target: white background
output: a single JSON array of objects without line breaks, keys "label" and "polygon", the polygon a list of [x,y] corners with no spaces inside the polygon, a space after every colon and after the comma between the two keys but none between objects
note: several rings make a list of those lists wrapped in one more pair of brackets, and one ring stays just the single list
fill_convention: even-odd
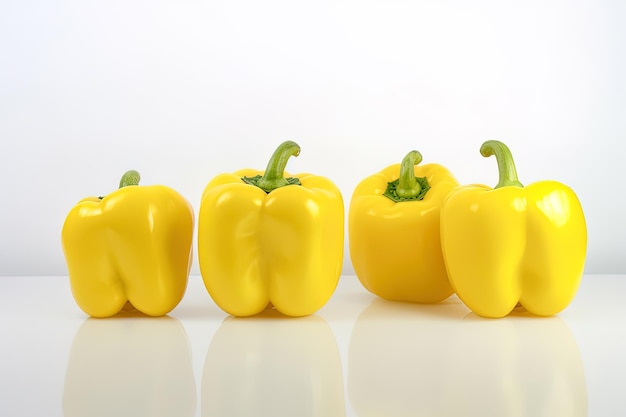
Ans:
[{"label": "white background", "polygon": [[[302,153],[287,164],[290,173],[311,172],[331,178],[342,190],[347,211],[352,190],[361,179],[401,159],[410,149],[419,149],[426,162],[448,165],[461,183],[497,183],[496,160],[482,158],[477,151],[485,139],[500,139],[513,150],[521,182],[527,184],[544,179],[555,179],[573,187],[582,202],[588,225],[587,273],[626,273],[626,202],[622,164],[626,134],[626,29],[626,4],[622,1],[397,1],[341,1],[77,0],[43,1],[4,0],[0,5],[0,189],[0,275],[65,275],[66,269],[60,242],[61,227],[69,209],[84,196],[105,194],[116,188],[121,174],[130,168],[141,171],[143,185],[165,184],[181,192],[198,211],[202,189],[214,175],[247,167],[262,169],[276,146],[288,138],[301,144]],[[344,273],[352,273],[346,242]],[[196,259],[191,273],[199,273]]]}]

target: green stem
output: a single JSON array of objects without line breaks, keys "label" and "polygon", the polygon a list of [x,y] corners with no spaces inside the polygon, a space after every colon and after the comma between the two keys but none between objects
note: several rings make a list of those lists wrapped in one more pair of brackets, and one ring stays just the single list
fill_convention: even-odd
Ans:
[{"label": "green stem", "polygon": [[133,170],[130,170],[125,173],[124,174],[121,179],[119,184],[119,188],[122,188],[128,186],[138,185],[140,180],[140,175],[137,171]]},{"label": "green stem", "polygon": [[256,185],[268,193],[277,188],[292,184],[288,179],[284,177],[284,171],[288,161],[291,156],[298,156],[300,152],[300,146],[296,143],[292,141],[285,141],[276,149],[269,161],[263,176],[259,178]]},{"label": "green stem", "polygon": [[402,198],[409,199],[418,196],[422,190],[421,186],[418,182],[414,173],[414,166],[419,164],[422,160],[422,156],[417,150],[411,150],[404,158],[401,163],[399,178],[399,182],[396,191],[397,195]]},{"label": "green stem", "polygon": [[387,187],[383,195],[395,202],[422,200],[430,188],[429,184],[426,177],[416,177],[414,171],[414,166],[419,164],[422,160],[422,156],[418,151],[414,150],[408,153],[403,159],[400,166],[399,178],[391,182],[388,182]]},{"label": "green stem", "polygon": [[494,155],[498,164],[499,176],[499,181],[494,188],[499,188],[509,186],[523,187],[523,185],[519,182],[514,162],[510,149],[502,142],[495,140],[488,140],[481,145],[480,152],[482,156],[487,157]]},{"label": "green stem", "polygon": [[[123,174],[123,175],[120,181],[119,186],[120,189],[124,187],[129,186],[138,185],[140,180],[140,175],[137,171],[133,170],[130,170]],[[98,198],[101,200],[106,196],[99,196]]]}]

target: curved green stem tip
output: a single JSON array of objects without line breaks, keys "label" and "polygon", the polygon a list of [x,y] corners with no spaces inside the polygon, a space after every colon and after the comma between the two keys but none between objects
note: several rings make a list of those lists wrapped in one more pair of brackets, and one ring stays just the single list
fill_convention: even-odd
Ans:
[{"label": "curved green stem tip", "polygon": [[137,171],[133,170],[130,170],[125,173],[124,174],[121,179],[119,184],[119,188],[122,188],[128,186],[138,185],[140,180],[140,175]]},{"label": "curved green stem tip", "polygon": [[[123,174],[121,178],[119,185],[120,189],[124,187],[129,186],[138,185],[140,180],[140,175],[137,171],[133,170],[130,170]],[[98,198],[101,200],[106,196],[99,196]]]},{"label": "curved green stem tip", "polygon": [[495,140],[488,140],[481,145],[480,152],[483,157],[495,156],[498,165],[499,175],[499,181],[494,188],[499,188],[507,186],[512,186],[523,187],[522,183],[519,182],[515,165],[510,149],[502,142]]}]

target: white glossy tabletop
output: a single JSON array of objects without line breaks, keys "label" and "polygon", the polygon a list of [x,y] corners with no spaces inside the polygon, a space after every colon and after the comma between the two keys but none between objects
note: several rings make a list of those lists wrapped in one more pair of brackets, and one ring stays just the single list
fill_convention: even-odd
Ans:
[{"label": "white glossy tabletop", "polygon": [[185,299],[169,316],[161,318],[127,317],[108,319],[88,319],[73,302],[67,277],[0,277],[0,416],[132,417],[151,416],[260,416],[264,417],[347,416],[547,416],[626,416],[626,275],[586,275],[573,303],[557,317],[535,318],[518,311],[505,319],[492,320],[477,318],[454,296],[438,305],[416,305],[383,301],[366,292],[354,276],[343,276],[331,301],[314,316],[295,319],[268,315],[245,319],[230,318],[213,303],[198,276],[192,276]]}]

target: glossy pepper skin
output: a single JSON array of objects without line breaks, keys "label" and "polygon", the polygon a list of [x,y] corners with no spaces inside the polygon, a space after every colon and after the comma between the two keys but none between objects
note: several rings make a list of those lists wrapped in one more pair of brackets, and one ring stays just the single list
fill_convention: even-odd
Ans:
[{"label": "glossy pepper skin", "polygon": [[494,189],[481,185],[461,186],[451,191],[444,202],[441,213],[442,246],[450,280],[459,298],[473,311],[480,316],[494,318],[506,316],[519,304],[532,314],[542,316],[554,315],[563,310],[575,296],[584,270],[587,237],[586,224],[581,204],[572,189],[556,181],[540,181],[524,187],[517,179],[517,174],[510,151],[506,145],[498,141],[486,141],[481,148],[481,154],[486,157],[495,155],[499,169],[500,181]]},{"label": "glossy pepper skin", "polygon": [[219,307],[233,316],[249,316],[258,314],[271,305],[286,316],[303,316],[312,314],[324,305],[334,293],[342,269],[344,235],[344,210],[342,196],[336,185],[324,177],[306,174],[285,178],[284,170],[289,157],[298,155],[301,149],[295,142],[286,141],[277,148],[264,172],[247,169],[214,177],[205,188],[199,209],[198,254],[201,274],[207,291]]},{"label": "glossy pepper skin", "polygon": [[92,197],[81,200],[67,215],[62,231],[62,243],[68,269],[72,293],[79,307],[87,314],[94,317],[110,317],[123,310],[134,309],[151,316],[162,316],[171,311],[181,300],[185,292],[191,263],[194,216],[192,207],[186,199],[173,189],[162,185],[138,186],[139,174],[135,171],[129,171],[123,176],[119,189],[102,198]]},{"label": "glossy pepper skin", "polygon": [[459,184],[449,170],[438,164],[418,165],[423,157],[418,151],[410,151],[400,164],[394,164],[361,181],[354,190],[349,209],[349,244],[351,260],[357,277],[365,288],[377,296],[390,300],[423,303],[435,303],[448,297],[454,292],[448,279],[440,243],[440,207],[446,194]]}]

